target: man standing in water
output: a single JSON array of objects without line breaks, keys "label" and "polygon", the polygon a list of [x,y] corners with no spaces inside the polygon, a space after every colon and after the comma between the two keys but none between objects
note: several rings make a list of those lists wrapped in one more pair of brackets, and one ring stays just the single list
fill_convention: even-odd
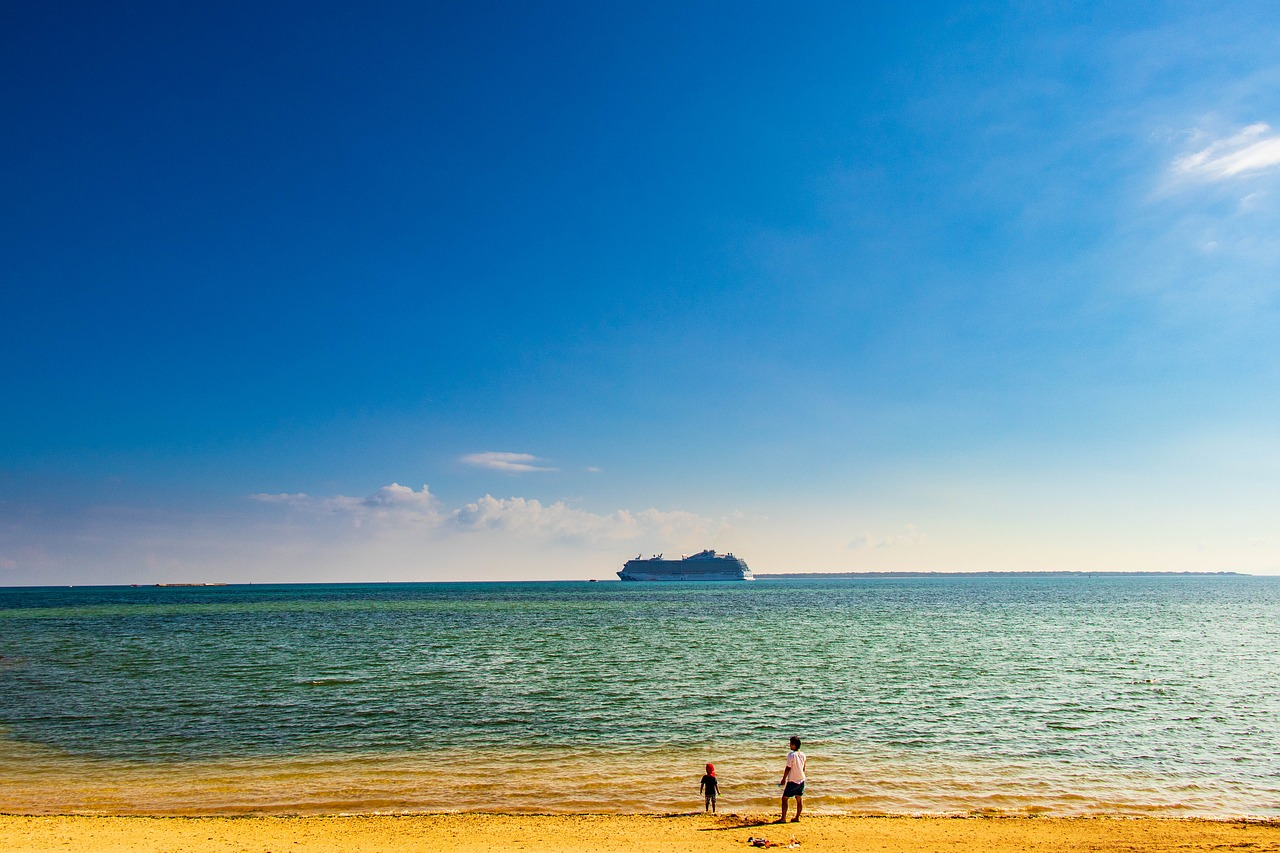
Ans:
[{"label": "man standing in water", "polygon": [[788,754],[783,774],[779,786],[783,788],[781,803],[781,818],[779,823],[785,823],[787,818],[788,800],[793,796],[796,801],[796,811],[792,822],[799,822],[803,809],[803,796],[806,778],[805,771],[806,755],[800,751],[801,741],[797,736],[792,736],[789,741],[791,751]]}]

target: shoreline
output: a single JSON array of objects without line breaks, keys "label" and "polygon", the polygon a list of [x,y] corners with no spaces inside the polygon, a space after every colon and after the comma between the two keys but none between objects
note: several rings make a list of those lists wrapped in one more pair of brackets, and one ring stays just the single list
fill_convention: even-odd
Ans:
[{"label": "shoreline", "polygon": [[942,817],[806,815],[800,823],[775,824],[775,814],[555,815],[447,813],[443,814],[287,816],[252,815],[213,817],[76,815],[0,815],[0,850],[27,853],[72,849],[109,853],[172,853],[184,851],[279,851],[305,849],[311,853],[371,853],[388,850],[478,852],[488,850],[559,851],[683,850],[693,853],[753,848],[746,839],[763,837],[785,849],[793,837],[801,850],[958,851],[1013,853],[1038,848],[1066,851],[1130,850],[1146,853],[1245,848],[1255,853],[1280,850],[1280,818],[1096,817],[964,816]]}]

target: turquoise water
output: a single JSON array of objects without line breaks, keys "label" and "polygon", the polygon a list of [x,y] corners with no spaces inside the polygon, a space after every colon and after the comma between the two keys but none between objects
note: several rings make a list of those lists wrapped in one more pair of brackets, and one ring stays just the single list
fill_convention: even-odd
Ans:
[{"label": "turquoise water", "polygon": [[788,735],[800,734],[811,757],[807,807],[823,812],[1280,815],[1280,578],[1163,576],[769,580],[748,584],[401,584],[0,590],[0,812],[234,813],[238,812],[529,811],[681,811],[695,808],[702,763],[716,761],[722,780],[722,811],[772,809]]}]

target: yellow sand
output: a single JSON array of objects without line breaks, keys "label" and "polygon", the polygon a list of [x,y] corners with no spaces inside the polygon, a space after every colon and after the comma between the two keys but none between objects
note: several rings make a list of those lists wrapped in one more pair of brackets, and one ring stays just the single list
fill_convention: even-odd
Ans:
[{"label": "yellow sand", "polygon": [[862,853],[892,853],[896,851],[973,851],[979,853],[1082,851],[1201,851],[1263,853],[1280,850],[1280,822],[1102,818],[937,818],[806,816],[800,824],[766,824],[767,816],[625,816],[603,815],[551,816],[451,814],[445,815],[309,817],[170,817],[0,816],[0,849],[9,853],[80,851],[87,853],[182,853],[186,851],[234,851],[238,853],[369,853],[427,851],[670,851],[748,851],[747,838],[763,836],[784,848],[794,835],[801,851],[858,851]]}]

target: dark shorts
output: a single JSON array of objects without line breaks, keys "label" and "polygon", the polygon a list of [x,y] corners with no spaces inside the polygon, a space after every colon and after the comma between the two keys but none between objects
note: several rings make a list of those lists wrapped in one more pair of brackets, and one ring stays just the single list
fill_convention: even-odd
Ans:
[{"label": "dark shorts", "polygon": [[805,784],[804,782],[797,783],[787,782],[783,792],[783,797],[787,798],[794,797],[803,797]]}]

